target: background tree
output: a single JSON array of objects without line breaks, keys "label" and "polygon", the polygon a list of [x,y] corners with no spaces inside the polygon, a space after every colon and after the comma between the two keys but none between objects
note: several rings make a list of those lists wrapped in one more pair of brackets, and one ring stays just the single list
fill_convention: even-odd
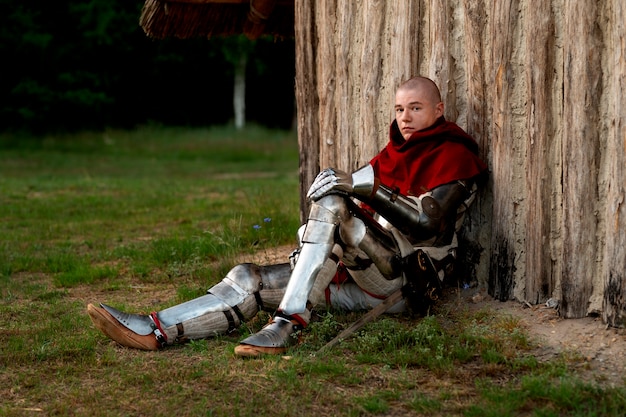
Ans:
[{"label": "background tree", "polygon": [[[234,70],[230,59],[239,53],[228,48],[240,46],[237,40],[203,39],[153,41],[148,38],[138,24],[142,2],[127,2],[119,0],[72,0],[55,4],[42,0],[0,0],[0,53],[6,58],[0,79],[0,129],[39,132],[58,130],[69,131],[110,127],[130,128],[138,124],[154,122],[171,125],[207,125],[227,123],[233,119],[234,109],[226,104],[233,101]],[[275,41],[260,38],[248,55],[246,96],[249,120],[273,127],[290,128],[294,110],[294,40]]]},{"label": "background tree", "polygon": [[246,99],[246,72],[249,55],[254,48],[256,41],[248,39],[245,35],[239,35],[226,38],[222,46],[222,51],[226,60],[233,66],[234,77],[233,100],[234,122],[236,128],[241,129],[245,127],[246,115],[245,107]]}]

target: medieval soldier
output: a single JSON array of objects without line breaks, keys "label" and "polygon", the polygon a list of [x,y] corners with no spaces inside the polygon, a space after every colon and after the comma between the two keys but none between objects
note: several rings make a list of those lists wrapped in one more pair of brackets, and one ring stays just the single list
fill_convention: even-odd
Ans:
[{"label": "medieval soldier", "polygon": [[365,166],[350,174],[333,168],[324,170],[316,177],[307,194],[312,203],[306,224],[299,229],[299,246],[286,263],[266,266],[251,264],[237,265],[203,296],[149,315],[128,314],[106,305],[88,305],[88,312],[95,326],[112,339],[127,347],[155,350],[177,342],[228,333],[263,309],[274,313],[270,322],[258,332],[242,340],[235,350],[238,356],[256,356],[262,354],[281,354],[298,341],[298,336],[308,324],[314,307],[328,305],[347,310],[370,309],[403,287],[405,296],[389,312],[401,312],[409,306],[423,310],[432,302],[433,294],[440,288],[444,267],[454,261],[458,244],[457,233],[462,224],[464,215],[487,171],[486,166],[477,156],[478,144],[458,126],[444,119],[444,108],[438,87],[428,78],[414,77],[399,85],[395,97],[395,118],[390,127],[389,141],[385,148]]}]

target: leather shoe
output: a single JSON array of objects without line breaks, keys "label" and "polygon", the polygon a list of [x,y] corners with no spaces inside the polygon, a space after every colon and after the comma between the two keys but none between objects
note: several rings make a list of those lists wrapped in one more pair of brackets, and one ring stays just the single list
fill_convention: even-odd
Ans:
[{"label": "leather shoe", "polygon": [[256,357],[265,354],[276,355],[285,353],[288,347],[297,344],[299,340],[299,334],[303,327],[296,322],[282,317],[275,317],[271,322],[264,327],[258,332],[241,341],[234,351],[235,355],[245,357]]},{"label": "leather shoe", "polygon": [[102,308],[88,303],[87,311],[95,327],[107,336],[121,345],[127,347],[145,350],[159,350],[159,344],[154,334],[140,335],[132,331],[124,326],[108,312]]},{"label": "leather shoe", "polygon": [[278,355],[283,354],[287,351],[285,347],[266,347],[249,345],[241,344],[236,346],[234,350],[235,355],[242,357],[258,357],[262,355]]}]

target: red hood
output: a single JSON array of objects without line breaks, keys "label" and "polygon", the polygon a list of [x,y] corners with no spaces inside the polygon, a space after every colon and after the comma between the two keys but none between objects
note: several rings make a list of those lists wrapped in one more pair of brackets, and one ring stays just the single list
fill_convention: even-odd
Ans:
[{"label": "red hood", "polygon": [[375,157],[370,162],[374,168],[376,175],[384,185],[399,189],[400,194],[417,196],[436,187],[456,180],[472,178],[484,172],[487,168],[484,162],[477,156],[478,146],[474,139],[453,122],[448,122],[441,116],[431,127],[415,132],[408,140],[404,139],[395,120],[390,127],[390,140],[384,149]]}]

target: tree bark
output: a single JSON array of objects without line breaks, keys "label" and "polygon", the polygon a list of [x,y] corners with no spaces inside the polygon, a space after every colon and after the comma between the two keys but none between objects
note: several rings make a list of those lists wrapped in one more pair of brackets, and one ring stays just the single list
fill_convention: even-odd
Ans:
[{"label": "tree bark", "polygon": [[555,284],[552,274],[551,245],[550,247],[552,206],[553,193],[548,192],[551,188],[550,179],[552,175],[554,134],[551,117],[547,117],[552,109],[551,92],[555,86],[553,56],[551,52],[554,47],[554,24],[550,10],[551,5],[547,2],[537,2],[536,6],[530,8],[525,23],[527,60],[526,84],[529,101],[526,135],[528,154],[525,168],[527,188],[526,192],[529,209],[526,216],[525,229],[526,237],[525,241],[526,267],[531,273],[525,275],[525,300],[533,304],[544,302],[551,297]]},{"label": "tree bark", "polygon": [[603,319],[609,324],[616,327],[626,327],[626,321],[626,93],[626,53],[624,49],[626,44],[626,5],[622,2],[616,1],[608,8],[610,41],[607,50],[608,66],[613,69],[608,78],[607,90],[616,92],[611,99],[606,120],[609,130],[607,149],[607,154],[612,156],[609,162],[609,178],[606,211],[606,250],[604,256],[606,263],[604,278]]},{"label": "tree bark", "polygon": [[504,301],[510,299],[513,293],[517,254],[515,230],[514,226],[519,197],[516,193],[515,187],[510,186],[517,181],[514,175],[515,137],[513,133],[510,96],[514,73],[511,63],[513,46],[511,41],[513,37],[514,14],[518,6],[517,0],[502,0],[494,3],[492,14],[494,22],[491,28],[492,55],[491,62],[496,72],[492,90],[493,114],[491,149],[493,153],[492,171],[493,193],[493,219],[491,241],[491,256],[488,291],[494,298]]},{"label": "tree bark", "polygon": [[364,164],[386,144],[396,85],[414,75],[428,75],[439,84],[444,99],[446,119],[456,122],[478,141],[481,156],[490,167],[490,181],[470,210],[473,240],[484,249],[476,277],[479,285],[497,299],[541,303],[551,297],[561,301],[560,313],[567,318],[602,312],[604,320],[613,325],[626,325],[626,122],[625,7],[622,0],[571,2],[560,0],[449,1],[411,0],[405,2],[330,0],[297,0],[296,5],[296,81],[302,188],[305,192],[320,168],[333,167],[349,171]]},{"label": "tree bark", "polygon": [[317,49],[315,17],[315,0],[298,0],[295,10],[295,35],[296,77],[295,82],[297,127],[300,159],[299,169],[300,183],[300,212],[301,222],[305,223],[309,208],[309,203],[305,198],[308,188],[319,171],[320,138],[319,131],[319,102],[317,92],[317,85],[318,81],[315,64]]},{"label": "tree bark", "polygon": [[597,238],[599,201],[597,176],[598,172],[598,152],[600,148],[598,127],[598,118],[601,78],[600,50],[597,37],[596,26],[598,7],[597,2],[565,2],[564,14],[565,24],[564,67],[564,96],[572,105],[565,107],[563,129],[563,220],[564,224],[562,293],[561,314],[566,318],[581,317],[587,314],[589,300],[593,290],[592,279],[596,271],[596,258],[599,247]]}]

